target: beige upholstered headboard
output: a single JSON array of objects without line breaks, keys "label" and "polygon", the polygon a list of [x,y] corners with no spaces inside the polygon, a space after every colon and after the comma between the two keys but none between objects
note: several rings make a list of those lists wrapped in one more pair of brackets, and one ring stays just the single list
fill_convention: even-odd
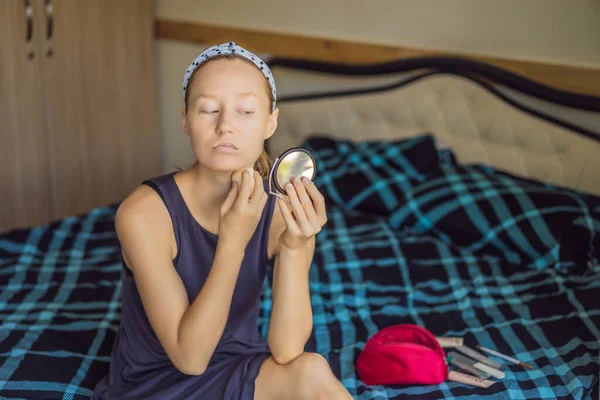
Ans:
[{"label": "beige upholstered headboard", "polygon": [[594,194],[600,195],[600,99],[561,92],[540,86],[528,80],[517,83],[526,86],[527,90],[519,90],[513,82],[495,81],[479,73],[458,74],[441,70],[425,74],[423,69],[390,74],[365,74],[354,76],[274,65],[273,70],[278,87],[280,115],[277,131],[267,144],[270,153],[275,157],[289,147],[300,146],[308,136],[317,134],[360,141],[370,139],[395,139],[430,133],[436,137],[438,145],[450,147],[461,163],[481,163],[522,176]]}]

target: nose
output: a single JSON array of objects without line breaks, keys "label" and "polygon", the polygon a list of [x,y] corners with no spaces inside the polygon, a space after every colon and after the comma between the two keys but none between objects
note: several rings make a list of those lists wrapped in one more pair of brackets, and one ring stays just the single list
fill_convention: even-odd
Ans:
[{"label": "nose", "polygon": [[217,134],[223,134],[233,132],[233,117],[230,111],[224,109],[219,114],[216,129]]}]

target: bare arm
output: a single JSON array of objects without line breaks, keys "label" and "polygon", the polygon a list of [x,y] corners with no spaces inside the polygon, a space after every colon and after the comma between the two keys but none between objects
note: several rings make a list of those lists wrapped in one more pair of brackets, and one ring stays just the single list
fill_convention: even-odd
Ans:
[{"label": "bare arm", "polygon": [[321,226],[327,221],[323,197],[312,183],[302,184],[295,183],[296,190],[287,189],[291,203],[292,212],[282,201],[278,200],[279,208],[286,227],[280,238],[279,250],[275,260],[273,283],[273,305],[268,335],[268,341],[274,360],[281,364],[288,363],[303,353],[305,345],[313,328],[309,286],[309,271],[313,257],[315,245],[315,235],[321,230]]},{"label": "bare arm", "polygon": [[[126,260],[134,275],[140,295],[150,322],[162,346],[173,363],[181,372],[192,375],[198,375],[204,372],[221,337],[227,321],[234,290],[245,249],[246,237],[225,234],[225,227],[219,226],[220,236],[211,270],[199,294],[190,305],[183,283],[173,267],[171,244],[172,226],[168,213],[157,196],[148,195],[128,203],[124,202],[117,213],[116,227]],[[247,218],[233,218],[229,224],[239,231],[249,231],[251,236],[259,219],[266,200],[257,190],[264,192],[262,185],[255,185],[256,189],[251,201],[239,202],[245,207],[251,205],[255,207],[246,213]],[[244,193],[244,182],[240,191],[240,198]]]},{"label": "bare arm", "polygon": [[312,238],[306,246],[296,249],[282,248],[276,257],[274,266],[272,300],[273,304],[268,335],[269,347],[276,362],[284,364],[289,362],[303,353],[304,347],[310,336],[313,325],[313,319],[309,288],[309,270],[314,250],[314,238]]}]

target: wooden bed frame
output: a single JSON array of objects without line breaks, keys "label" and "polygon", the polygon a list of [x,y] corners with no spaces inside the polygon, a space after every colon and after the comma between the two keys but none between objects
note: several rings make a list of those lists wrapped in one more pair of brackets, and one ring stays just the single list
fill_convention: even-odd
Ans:
[{"label": "wooden bed frame", "polygon": [[179,22],[157,21],[156,25],[158,38],[183,40],[206,45],[232,40],[260,54],[266,53],[276,81],[278,90],[279,124],[275,134],[267,143],[269,152],[275,157],[288,148],[301,145],[310,135],[324,135],[357,141],[369,139],[393,140],[424,134],[434,134],[439,147],[451,147],[460,163],[481,163],[521,176],[593,194],[600,196],[600,70],[474,56],[448,55],[413,49],[402,49],[347,42]]},{"label": "wooden bed frame", "polygon": [[349,64],[363,64],[378,63],[414,57],[443,56],[462,56],[497,66],[556,88],[583,94],[600,96],[600,69],[509,59],[479,55],[453,53],[406,47],[399,47],[315,37],[231,27],[204,23],[162,20],[156,20],[155,25],[156,38],[161,39],[173,40],[204,45],[224,42],[232,40],[256,52],[267,53],[277,57]]}]

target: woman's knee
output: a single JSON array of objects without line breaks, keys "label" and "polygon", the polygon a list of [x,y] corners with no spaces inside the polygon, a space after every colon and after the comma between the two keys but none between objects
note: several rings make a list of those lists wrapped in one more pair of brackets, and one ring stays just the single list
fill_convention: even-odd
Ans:
[{"label": "woman's knee", "polygon": [[277,364],[272,357],[264,363],[257,379],[255,395],[257,399],[308,399],[312,400],[321,399],[331,400],[340,399],[352,399],[334,375],[326,359],[318,353],[304,353],[286,365]]},{"label": "woman's knee", "polygon": [[307,375],[314,375],[321,376],[325,373],[331,373],[331,370],[327,361],[321,354],[315,353],[308,353],[308,352],[301,355],[290,363],[290,365],[298,374],[302,376]]},{"label": "woman's knee", "polygon": [[292,375],[299,385],[300,390],[303,394],[303,398],[315,399],[322,398],[327,398],[326,396],[331,390],[335,388],[336,378],[333,374],[327,361],[324,357],[317,353],[305,353],[289,364],[292,371]]}]

